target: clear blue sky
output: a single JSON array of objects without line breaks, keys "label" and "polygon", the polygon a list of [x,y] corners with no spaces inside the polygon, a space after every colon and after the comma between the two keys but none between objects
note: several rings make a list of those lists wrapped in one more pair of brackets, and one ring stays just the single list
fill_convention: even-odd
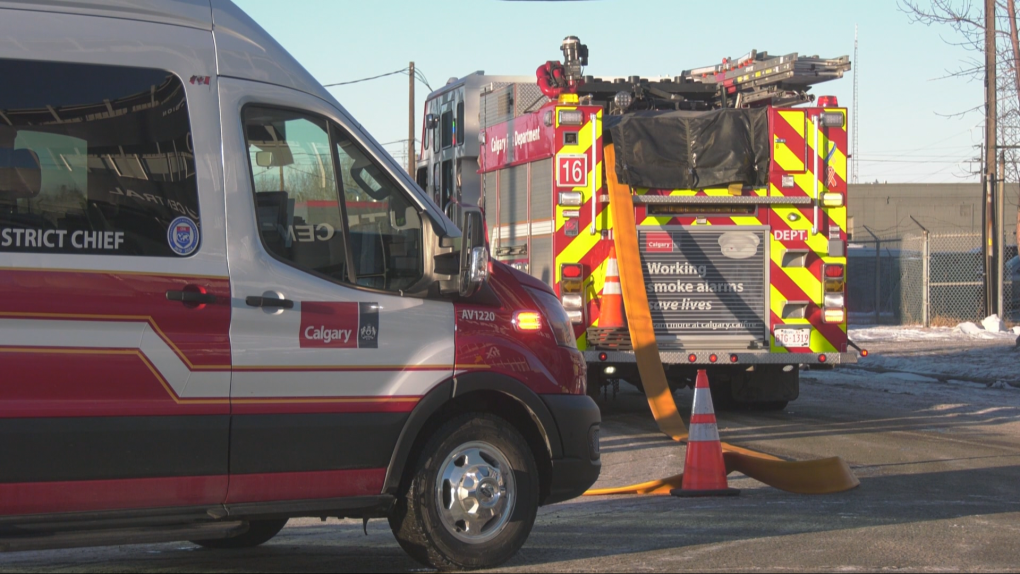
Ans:
[{"label": "clear blue sky", "polygon": [[[576,35],[590,47],[589,75],[676,75],[685,69],[718,63],[723,56],[738,57],[751,50],[824,56],[853,55],[854,25],[859,25],[859,59],[850,75],[815,88],[812,93],[837,95],[842,105],[851,106],[854,73],[859,73],[859,182],[975,182],[977,147],[982,139],[982,113],[949,119],[938,116],[963,111],[982,104],[982,83],[940,78],[970,54],[941,40],[950,30],[911,24],[893,0],[869,0],[835,3],[800,0],[743,1],[633,0],[603,0],[588,2],[557,2],[474,0],[440,1],[234,0],[324,84],[352,80],[401,69],[413,60],[435,89],[447,81],[482,69],[490,74],[531,75],[541,62],[562,57],[558,46],[565,35]],[[383,143],[407,138],[407,75],[396,75],[330,90],[338,100]],[[418,117],[428,91],[420,82],[416,89]],[[386,146],[396,157],[403,155],[403,143]]]}]

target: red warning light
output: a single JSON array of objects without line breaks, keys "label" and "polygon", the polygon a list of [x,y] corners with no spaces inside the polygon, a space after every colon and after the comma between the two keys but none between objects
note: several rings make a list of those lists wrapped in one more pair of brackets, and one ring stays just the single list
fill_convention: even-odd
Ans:
[{"label": "red warning light", "polygon": [[731,363],[737,363],[739,359],[738,360],[738,356],[734,354],[735,355],[731,355],[730,358]]},{"label": "red warning light", "polygon": [[843,277],[844,273],[844,269],[843,265],[834,264],[830,264],[825,266],[825,277],[830,278],[839,278]]},{"label": "red warning light", "polygon": [[608,357],[607,353],[603,352],[601,352],[598,357],[600,361],[606,361]]},{"label": "red warning light", "polygon": [[709,358],[710,362],[714,363],[717,362],[718,358],[717,355],[713,354],[711,354]]},{"label": "red warning light", "polygon": [[826,355],[822,354],[817,358],[819,358],[819,362],[824,363],[828,360],[827,359]]},{"label": "red warning light", "polygon": [[697,361],[697,356],[694,354],[690,354],[688,358],[691,363],[693,363]]},{"label": "red warning light", "polygon": [[575,264],[565,264],[561,266],[561,272],[563,277],[570,279],[574,279],[581,278],[583,269],[581,265]]},{"label": "red warning light", "polygon": [[869,353],[867,349],[862,349],[861,351],[861,355],[862,357],[866,357],[870,354]]}]

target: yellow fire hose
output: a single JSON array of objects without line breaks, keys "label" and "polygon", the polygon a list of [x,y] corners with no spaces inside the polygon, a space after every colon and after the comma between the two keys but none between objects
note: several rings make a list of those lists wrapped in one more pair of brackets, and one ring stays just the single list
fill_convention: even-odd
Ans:
[{"label": "yellow fire hose", "polygon": [[[689,431],[680,416],[666,378],[656,342],[642,273],[633,203],[629,186],[619,183],[615,169],[615,149],[611,143],[604,148],[604,163],[614,220],[613,231],[627,322],[642,384],[652,413],[661,431],[676,441],[685,443]],[[836,457],[807,461],[785,461],[774,456],[722,443],[727,473],[738,472],[781,490],[806,494],[822,494],[846,491],[858,486],[859,482],[843,459]],[[670,490],[681,486],[682,474],[659,480],[621,487],[588,490],[584,495],[641,494],[669,494]]]}]

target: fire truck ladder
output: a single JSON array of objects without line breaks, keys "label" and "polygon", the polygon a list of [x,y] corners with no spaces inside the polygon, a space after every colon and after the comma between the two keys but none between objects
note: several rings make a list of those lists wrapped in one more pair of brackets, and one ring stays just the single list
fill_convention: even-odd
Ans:
[{"label": "fire truck ladder", "polygon": [[[743,57],[736,59],[724,58],[721,64],[686,70],[676,77],[650,79],[633,76],[626,78],[603,78],[587,76],[577,93],[582,96],[591,96],[593,100],[609,106],[612,114],[641,109],[710,109],[740,107],[755,105],[789,106],[810,102],[815,98],[807,93],[813,85],[842,77],[852,67],[849,56],[834,58],[807,57],[794,53],[774,57],[763,51],[753,50]],[[631,106],[626,110],[613,110],[614,95],[627,90],[642,107]]]},{"label": "fire truck ladder", "polygon": [[773,57],[766,52],[752,51],[735,61],[725,57],[720,65],[702,67],[684,71],[681,76],[685,81],[719,86],[725,89],[726,95],[736,95],[735,107],[769,99],[775,107],[810,101],[805,91],[814,84],[840,78],[851,69],[849,56],[827,59],[816,56],[800,56],[796,53]]}]

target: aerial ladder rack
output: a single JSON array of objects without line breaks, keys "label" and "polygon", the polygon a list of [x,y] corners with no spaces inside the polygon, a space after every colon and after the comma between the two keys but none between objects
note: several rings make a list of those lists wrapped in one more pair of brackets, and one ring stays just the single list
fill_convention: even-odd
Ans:
[{"label": "aerial ladder rack", "polygon": [[841,77],[852,68],[849,57],[823,58],[793,53],[781,56],[771,56],[765,51],[752,50],[741,58],[724,58],[720,64],[686,70],[674,77],[644,78],[633,76],[622,78],[585,77],[577,92],[580,97],[591,96],[592,100],[621,107],[612,101],[618,92],[625,91],[632,93],[632,102],[623,111],[682,109],[703,110],[766,105],[789,106],[813,101],[814,97],[807,93],[813,85]]}]

